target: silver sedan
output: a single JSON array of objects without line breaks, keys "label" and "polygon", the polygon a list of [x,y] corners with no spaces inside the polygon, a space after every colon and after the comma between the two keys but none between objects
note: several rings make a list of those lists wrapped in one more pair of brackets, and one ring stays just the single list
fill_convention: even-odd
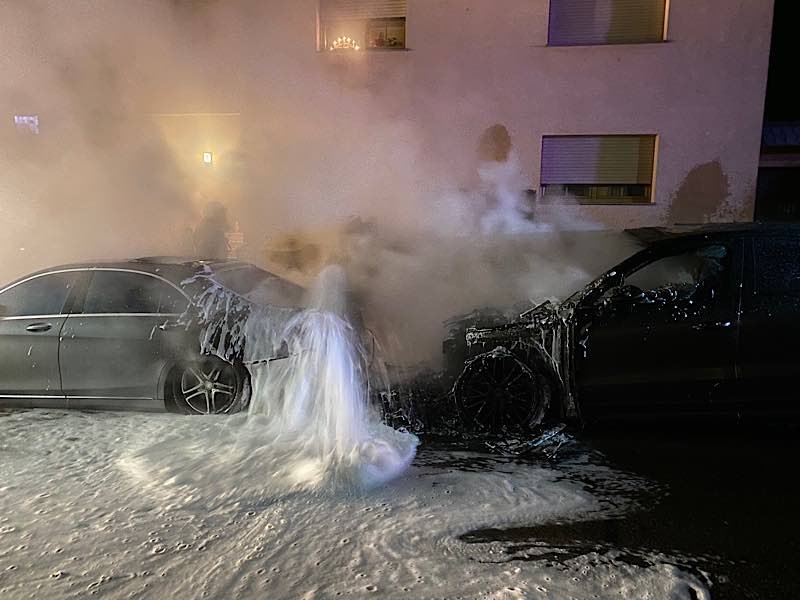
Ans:
[{"label": "silver sedan", "polygon": [[196,261],[165,257],[153,257],[121,262],[66,265],[31,274],[0,289],[0,406],[102,409],[169,410],[191,413],[231,413],[247,405],[249,373],[238,356],[222,358],[202,353],[194,302],[208,278],[196,275],[212,273],[214,281],[237,295],[259,294],[259,302],[300,307],[304,289],[247,263],[236,261]]}]

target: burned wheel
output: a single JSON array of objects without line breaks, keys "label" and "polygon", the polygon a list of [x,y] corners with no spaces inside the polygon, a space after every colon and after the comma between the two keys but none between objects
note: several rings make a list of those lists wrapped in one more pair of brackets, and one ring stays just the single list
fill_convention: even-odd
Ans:
[{"label": "burned wheel", "polygon": [[178,409],[189,414],[215,414],[235,412],[243,405],[246,378],[241,369],[217,358],[207,357],[194,362],[184,363],[177,368],[172,379],[173,399]]},{"label": "burned wheel", "polygon": [[455,384],[455,400],[463,423],[469,429],[498,433],[526,432],[540,424],[550,403],[552,389],[546,378],[540,376],[510,353],[495,351],[477,357],[468,364]]}]

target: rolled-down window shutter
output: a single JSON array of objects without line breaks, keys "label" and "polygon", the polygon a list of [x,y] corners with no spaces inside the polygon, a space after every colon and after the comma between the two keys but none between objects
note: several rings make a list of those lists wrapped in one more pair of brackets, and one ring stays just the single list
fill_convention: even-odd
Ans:
[{"label": "rolled-down window shutter", "polygon": [[655,135],[611,135],[609,136],[547,136],[543,138],[541,169],[541,185],[648,185],[652,183],[655,148]]},{"label": "rolled-down window shutter", "polygon": [[550,5],[549,30],[548,43],[552,45],[581,45],[639,43],[664,41],[664,23],[666,12],[666,0],[551,0]]},{"label": "rolled-down window shutter", "polygon": [[322,0],[320,7],[320,15],[323,21],[354,21],[371,19],[394,18],[406,18],[406,0]]}]

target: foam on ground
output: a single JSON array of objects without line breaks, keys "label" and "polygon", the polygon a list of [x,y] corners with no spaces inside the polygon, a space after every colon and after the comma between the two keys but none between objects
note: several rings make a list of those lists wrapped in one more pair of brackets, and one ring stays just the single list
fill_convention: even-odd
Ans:
[{"label": "foam on ground", "polygon": [[[265,472],[243,470],[217,481],[195,480],[195,473],[172,474],[183,483],[165,484],[168,493],[131,476],[119,463],[158,440],[200,438],[225,432],[224,420],[161,415],[29,411],[0,414],[0,598],[71,598],[93,593],[110,598],[326,598],[375,593],[381,597],[450,598],[676,598],[707,597],[707,593],[694,578],[669,565],[633,566],[589,554],[552,567],[538,562],[509,560],[500,544],[464,544],[458,536],[473,529],[510,526],[581,517],[609,507],[561,471],[482,455],[424,451],[412,467],[393,482],[360,492],[341,490],[327,495],[308,491],[280,492],[251,482],[265,479]],[[207,456],[211,460],[226,447],[211,443]],[[613,475],[601,468],[604,483]]]}]

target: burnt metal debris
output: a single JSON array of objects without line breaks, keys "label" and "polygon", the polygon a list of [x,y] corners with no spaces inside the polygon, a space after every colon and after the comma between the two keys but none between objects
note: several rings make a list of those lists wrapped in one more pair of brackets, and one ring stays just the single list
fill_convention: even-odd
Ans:
[{"label": "burnt metal debris", "polygon": [[728,258],[726,247],[719,244],[711,244],[688,254],[664,285],[637,287],[627,283],[628,272],[622,268],[609,271],[561,303],[545,302],[519,313],[516,318],[503,318],[497,310],[473,313],[464,317],[459,325],[451,325],[453,333],[443,349],[452,356],[445,362],[451,367],[463,359],[463,368],[454,378],[452,392],[456,411],[463,426],[471,431],[509,435],[537,430],[544,421],[575,420],[581,418],[578,394],[577,363],[588,357],[591,331],[594,324],[631,310],[638,305],[649,305],[660,318],[672,321],[691,319],[703,314],[715,299],[719,277]]},{"label": "burnt metal debris", "polygon": [[517,318],[503,323],[486,326],[483,322],[466,327],[462,352],[467,357],[462,370],[455,378],[452,392],[459,418],[467,427],[480,432],[509,434],[529,431],[538,426],[546,415],[558,418],[578,417],[574,393],[575,387],[572,350],[575,343],[575,308],[584,297],[601,285],[605,278],[601,278],[560,304],[547,301],[520,313]]}]

